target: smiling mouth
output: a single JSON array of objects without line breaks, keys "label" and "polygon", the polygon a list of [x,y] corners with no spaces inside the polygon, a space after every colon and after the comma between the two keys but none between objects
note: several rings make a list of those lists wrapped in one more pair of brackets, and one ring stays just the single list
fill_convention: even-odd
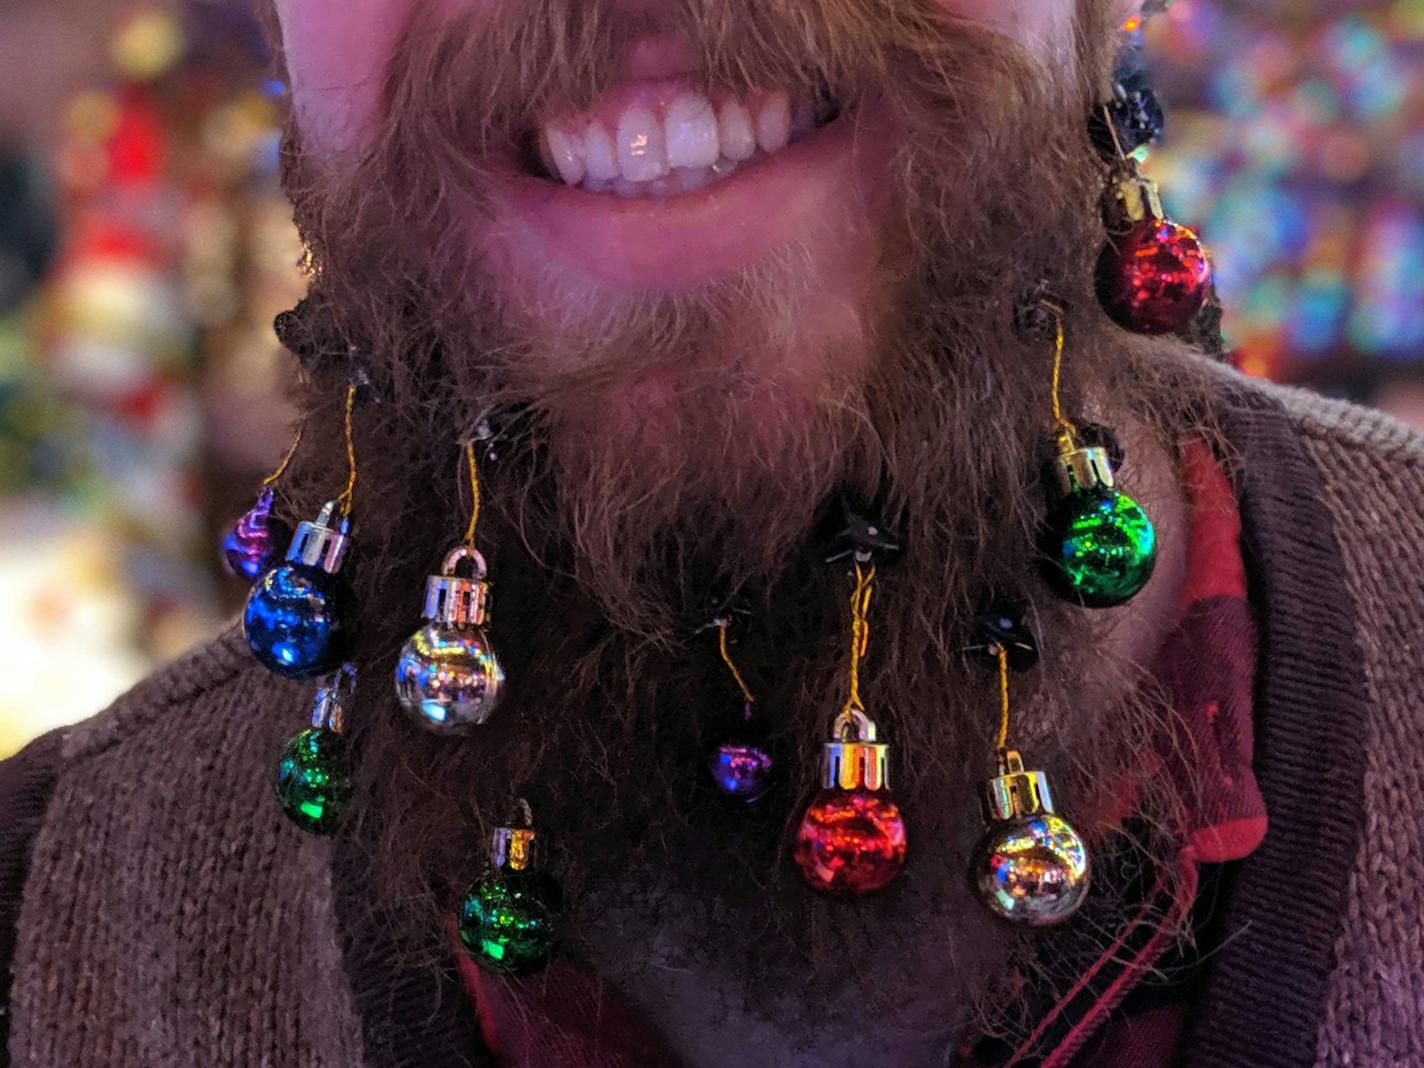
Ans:
[{"label": "smiling mouth", "polygon": [[614,89],[588,111],[547,121],[527,135],[523,163],[526,174],[587,192],[630,200],[665,200],[701,191],[810,138],[840,117],[840,108],[826,91],[794,98],[785,91],[754,92],[739,96],[726,91],[707,94],[691,88],[681,79],[642,82]]}]

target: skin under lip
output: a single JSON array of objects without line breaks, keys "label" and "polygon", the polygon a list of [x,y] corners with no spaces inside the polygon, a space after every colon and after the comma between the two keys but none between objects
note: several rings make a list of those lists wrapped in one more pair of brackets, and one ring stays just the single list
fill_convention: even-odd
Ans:
[{"label": "skin under lip", "polygon": [[858,128],[848,115],[833,124],[701,191],[661,201],[621,199],[511,173],[496,191],[495,218],[501,220],[493,239],[507,242],[515,256],[555,263],[605,285],[664,290],[693,287],[737,272],[815,228],[828,212],[850,213],[866,196],[856,175]]}]

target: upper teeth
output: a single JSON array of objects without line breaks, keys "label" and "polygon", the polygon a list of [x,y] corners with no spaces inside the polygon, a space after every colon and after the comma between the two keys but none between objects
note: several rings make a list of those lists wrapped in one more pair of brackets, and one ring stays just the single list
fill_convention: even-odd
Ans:
[{"label": "upper teeth", "polygon": [[774,153],[813,127],[815,118],[809,108],[799,109],[794,121],[788,96],[785,92],[760,93],[750,102],[728,97],[717,106],[703,94],[685,89],[661,106],[633,102],[611,119],[606,110],[549,123],[542,130],[541,149],[547,167],[569,185],[582,185],[593,192],[611,191],[626,196],[662,196],[695,189],[708,182],[730,175],[737,165],[760,151]]}]

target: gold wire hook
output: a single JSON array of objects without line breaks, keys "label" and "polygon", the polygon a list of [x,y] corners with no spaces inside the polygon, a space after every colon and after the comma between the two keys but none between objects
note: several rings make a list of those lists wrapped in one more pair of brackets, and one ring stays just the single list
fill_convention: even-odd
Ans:
[{"label": "gold wire hook", "polygon": [[1059,305],[1047,300],[1041,300],[1039,304],[1053,314],[1055,326],[1055,352],[1052,367],[1051,398],[1052,417],[1055,428],[1060,435],[1065,435],[1070,439],[1076,440],[1077,428],[1063,413],[1061,399],[1062,364],[1066,346],[1066,332],[1063,319],[1064,311]]},{"label": "gold wire hook", "polygon": [[348,387],[345,403],[344,424],[345,441],[348,464],[348,476],[346,486],[336,500],[343,514],[350,514],[357,480],[357,473],[354,440],[353,418],[357,387],[353,382]]},{"label": "gold wire hook", "polygon": [[730,654],[728,639],[728,629],[731,621],[725,617],[717,621],[718,638],[720,655],[745,700],[748,705],[755,703],[755,699],[739,669]]},{"label": "gold wire hook", "polygon": [[848,696],[840,714],[845,715],[857,710],[863,713],[865,709],[859,690],[861,663],[868,651],[870,632],[868,617],[876,571],[874,565],[867,570],[857,561],[856,566],[856,583],[850,599],[852,614],[851,641],[848,678]]},{"label": "gold wire hook", "polygon": [[305,420],[299,422],[293,439],[277,468],[260,482],[261,487],[269,487],[276,483],[285,473],[299,448],[304,436],[305,426]]},{"label": "gold wire hook", "polygon": [[471,439],[465,443],[465,458],[468,470],[471,499],[471,508],[465,536],[465,542],[471,550],[475,550],[475,536],[480,513],[481,497],[478,473],[475,441]]},{"label": "gold wire hook", "polygon": [[998,644],[996,648],[999,671],[1000,695],[1000,722],[996,749],[1002,754],[1007,748],[1010,719],[1009,675],[1008,652],[1002,644]]}]

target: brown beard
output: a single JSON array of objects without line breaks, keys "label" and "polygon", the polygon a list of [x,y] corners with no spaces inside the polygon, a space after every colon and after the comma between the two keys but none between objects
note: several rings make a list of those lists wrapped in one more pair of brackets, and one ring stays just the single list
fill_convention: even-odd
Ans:
[{"label": "brown beard", "polygon": [[[1153,704],[1136,696],[1140,667],[1097,655],[1103,620],[1055,602],[1038,579],[1034,535],[1044,507],[1038,478],[1048,434],[1050,336],[1013,325],[1025,297],[1046,288],[1068,308],[1067,397],[1076,414],[1110,397],[1109,412],[1142,420],[1169,446],[1194,421],[1194,398],[1162,371],[1163,344],[1131,339],[1106,323],[1091,294],[1092,259],[1104,236],[1095,208],[1101,177],[1081,126],[1109,66],[1109,4],[1082,0],[1073,84],[1062,85],[1014,43],[919,0],[841,0],[796,6],[743,0],[686,4],[677,21],[702,51],[702,80],[722,88],[827,86],[847,110],[874,93],[903,132],[894,171],[898,211],[885,227],[879,277],[859,346],[821,354],[814,382],[779,377],[793,273],[774,264],[688,296],[648,298],[598,322],[533,328],[450,225],[452,203],[485,202],[481,152],[509,144],[523,115],[594,99],[630,26],[589,0],[544,0],[483,21],[414,22],[390,68],[379,137],[345,178],[325,175],[288,136],[287,179],[314,268],[305,332],[314,352],[304,405],[315,428],[287,491],[302,514],[333,494],[345,465],[337,428],[351,343],[381,396],[357,414],[357,546],[350,568],[363,604],[359,709],[351,718],[364,820],[379,840],[384,897],[441,912],[480,865],[488,827],[528,796],[550,838],[549,860],[573,891],[677,858],[707,879],[711,897],[775,899],[761,921],[827,947],[849,928],[873,930],[929,886],[959,887],[979,821],[973,785],[992,771],[995,678],[963,657],[975,609],[996,592],[1026,602],[1046,653],[1041,669],[1017,682],[1020,740],[1067,798],[1088,799],[1170,732]],[[853,912],[818,903],[797,887],[782,845],[814,783],[818,750],[845,695],[846,571],[823,564],[817,526],[842,494],[874,506],[905,543],[904,559],[881,574],[863,693],[895,753],[896,793],[910,823],[916,857],[900,887]],[[465,525],[457,444],[492,407],[519,413],[485,469],[480,540],[499,594],[493,632],[510,681],[496,719],[467,741],[430,738],[402,717],[389,684],[395,653],[417,623],[423,582]],[[736,656],[773,725],[772,742],[788,781],[749,818],[712,796],[703,766],[709,730],[739,699],[702,624],[716,595],[743,594],[755,611],[736,637]],[[628,417],[630,385],[674,367],[677,386],[641,421]],[[1155,820],[1173,809],[1170,797],[1149,800]]]}]

